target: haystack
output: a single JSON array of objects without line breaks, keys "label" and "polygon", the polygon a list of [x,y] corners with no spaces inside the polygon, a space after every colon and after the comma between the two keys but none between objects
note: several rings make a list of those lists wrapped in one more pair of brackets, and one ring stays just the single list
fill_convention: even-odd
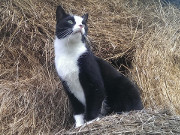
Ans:
[{"label": "haystack", "polygon": [[[82,15],[89,12],[89,38],[93,52],[98,56],[108,61],[121,72],[132,79],[140,87],[142,98],[145,108],[159,108],[159,106],[167,108],[175,114],[180,114],[180,59],[180,11],[176,7],[158,2],[145,2],[138,0],[134,2],[122,0],[62,0],[64,1],[56,0],[1,0],[0,3],[0,134],[52,134],[72,127],[73,122],[68,100],[62,89],[62,86],[56,73],[54,66],[54,53],[53,44],[55,28],[55,14],[56,6],[60,4],[70,13]],[[112,120],[117,117],[111,117]]]},{"label": "haystack", "polygon": [[71,135],[90,135],[113,135],[137,135],[141,134],[141,135],[145,134],[158,135],[179,134],[180,132],[180,117],[176,116],[172,116],[171,112],[167,110],[155,110],[157,111],[149,110],[141,110],[143,111],[135,112],[125,113],[121,115],[117,115],[117,114],[109,116],[102,118],[98,121],[94,121],[93,123],[89,124],[87,124],[79,128],[74,129],[74,128],[67,131],[66,132],[62,131],[57,132],[56,135],[66,134]]}]

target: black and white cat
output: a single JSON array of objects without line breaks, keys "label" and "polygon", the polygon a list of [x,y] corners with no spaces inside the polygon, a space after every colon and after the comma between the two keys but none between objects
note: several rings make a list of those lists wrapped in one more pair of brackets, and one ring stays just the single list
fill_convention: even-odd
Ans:
[{"label": "black and white cat", "polygon": [[94,56],[87,44],[86,39],[88,29],[87,24],[88,14],[81,16],[67,14],[61,6],[58,6],[56,12],[56,22],[57,20],[56,29],[56,35],[54,43],[55,53],[55,63],[56,69],[71,103],[74,113],[74,118],[76,122],[76,128],[84,124],[84,122],[90,121],[96,118],[100,115],[106,115],[113,112],[124,112],[132,110],[139,110],[143,108],[141,101],[138,90],[129,80],[118,72],[109,64],[103,60]]}]

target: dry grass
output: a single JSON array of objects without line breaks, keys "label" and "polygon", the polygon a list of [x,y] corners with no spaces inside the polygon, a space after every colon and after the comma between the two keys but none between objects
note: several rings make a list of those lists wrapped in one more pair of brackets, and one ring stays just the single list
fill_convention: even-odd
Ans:
[{"label": "dry grass", "polygon": [[72,129],[66,132],[62,131],[61,131],[55,134],[58,135],[64,134],[73,135],[89,135],[87,134],[94,135],[101,135],[99,134],[109,135],[113,134],[114,135],[120,134],[121,135],[134,135],[141,134],[162,135],[175,134],[179,134],[180,132],[180,117],[176,116],[172,116],[170,112],[166,110],[153,111],[151,110],[141,110],[143,111],[135,112],[125,113],[121,115],[114,115],[108,116],[103,118],[98,121],[93,122],[93,124],[89,124],[83,127],[78,128],[76,129]]},{"label": "dry grass", "polygon": [[154,25],[154,30],[150,30],[146,32],[140,40],[143,38],[143,45],[138,44],[136,47],[136,50],[134,54],[132,75],[134,79],[142,89],[142,94],[145,105],[150,107],[160,105],[166,106],[175,112],[180,114],[180,74],[180,28],[179,30],[180,24],[180,19],[179,13],[180,11],[175,9],[171,6],[162,8],[161,5],[157,5],[153,13],[150,9],[149,14],[152,18],[152,22],[151,26]]},{"label": "dry grass", "polygon": [[111,62],[120,69],[126,69],[129,76],[140,86],[144,107],[159,108],[159,106],[168,108],[175,114],[180,114],[180,82],[179,84],[180,73],[180,11],[171,5],[163,6],[158,2],[149,2],[144,3],[140,0],[134,2],[121,0],[83,0],[65,0],[61,1],[43,0],[1,0],[0,3],[0,134],[45,134],[55,133],[61,130],[66,129],[72,126],[72,119],[68,101],[63,91],[59,80],[54,68],[54,56],[53,43],[55,27],[55,12],[56,6],[60,4],[70,12],[81,15],[87,12],[90,14],[89,21],[89,38],[92,43],[92,48],[95,54]]}]

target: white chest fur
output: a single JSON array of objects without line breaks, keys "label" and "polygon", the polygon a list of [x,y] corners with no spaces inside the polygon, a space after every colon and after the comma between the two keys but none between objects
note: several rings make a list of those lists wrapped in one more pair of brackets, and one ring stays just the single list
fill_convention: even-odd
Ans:
[{"label": "white chest fur", "polygon": [[61,40],[56,37],[54,44],[55,50],[55,64],[58,74],[67,84],[69,88],[71,93],[83,104],[85,105],[85,99],[84,92],[80,83],[79,78],[79,68],[77,64],[78,60],[81,55],[87,51],[86,47],[85,46],[82,42],[76,43],[71,44],[73,43],[66,44],[69,42],[65,41],[67,39],[61,39]]}]

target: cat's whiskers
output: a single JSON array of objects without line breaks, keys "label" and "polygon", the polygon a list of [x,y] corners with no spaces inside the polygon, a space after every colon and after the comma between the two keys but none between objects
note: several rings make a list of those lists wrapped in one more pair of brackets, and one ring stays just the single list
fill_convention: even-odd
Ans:
[{"label": "cat's whiskers", "polygon": [[67,47],[69,47],[69,42],[71,37],[73,33],[73,32],[69,35],[67,43]]},{"label": "cat's whiskers", "polygon": [[68,29],[60,33],[59,34],[58,36],[61,36],[63,38],[70,34],[71,33],[71,29]]},{"label": "cat's whiskers", "polygon": [[[68,38],[68,40],[67,44],[69,44],[70,39],[72,36],[73,35],[79,31],[77,30],[81,30],[77,28],[78,29],[76,29],[73,31],[71,33]],[[81,34],[82,34],[82,33],[81,32]]]},{"label": "cat's whiskers", "polygon": [[64,34],[70,31],[70,28],[67,29],[62,32],[60,32],[60,35]]},{"label": "cat's whiskers", "polygon": [[72,31],[66,31],[68,32],[64,34],[63,37],[65,37],[69,35],[71,35]]},{"label": "cat's whiskers", "polygon": [[84,35],[85,39],[89,45],[91,43],[88,37],[89,36]]}]

